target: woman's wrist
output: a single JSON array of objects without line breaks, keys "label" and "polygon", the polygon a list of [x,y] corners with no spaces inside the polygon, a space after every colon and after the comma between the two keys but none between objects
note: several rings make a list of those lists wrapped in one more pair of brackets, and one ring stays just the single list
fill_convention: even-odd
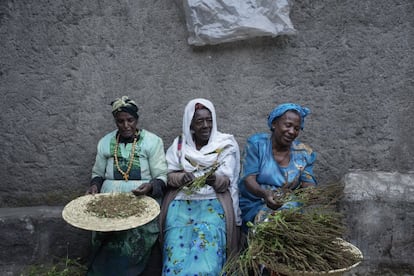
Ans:
[{"label": "woman's wrist", "polygon": [[162,197],[164,192],[164,191],[163,187],[165,187],[165,183],[163,180],[159,179],[153,179],[149,182],[150,186],[150,189],[149,194],[150,194],[155,198]]},{"label": "woman's wrist", "polygon": [[94,185],[97,187],[97,188],[99,192],[101,188],[104,181],[103,177],[97,176],[93,178],[90,183],[90,187]]}]

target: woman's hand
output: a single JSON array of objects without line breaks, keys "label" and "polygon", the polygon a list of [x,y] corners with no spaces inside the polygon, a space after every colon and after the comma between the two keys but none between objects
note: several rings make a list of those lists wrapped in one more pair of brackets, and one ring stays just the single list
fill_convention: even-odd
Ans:
[{"label": "woman's hand", "polygon": [[306,182],[301,182],[300,187],[302,188],[315,187],[316,185],[314,183]]},{"label": "woman's hand", "polygon": [[208,178],[207,176],[206,183],[206,184],[212,186],[214,188],[215,185],[214,185],[216,181],[216,177],[215,174],[210,175]]},{"label": "woman's hand", "polygon": [[93,184],[93,185],[89,187],[89,188],[86,192],[86,194],[90,194],[95,195],[93,194],[99,193],[99,192],[98,188],[96,184]]},{"label": "woman's hand", "polygon": [[274,210],[278,209],[283,205],[279,203],[274,199],[274,191],[262,189],[256,180],[256,175],[249,175],[245,180],[245,185],[249,192],[258,197],[263,198],[264,201],[268,207]]},{"label": "woman's hand", "polygon": [[230,184],[230,181],[228,177],[219,175],[217,176],[214,174],[213,174],[206,179],[206,184],[212,186],[216,193],[223,193],[227,191]]},{"label": "woman's hand", "polygon": [[189,172],[179,171],[175,171],[177,172],[170,172],[168,175],[168,180],[167,184],[168,186],[176,189],[189,184],[195,177],[193,173]]},{"label": "woman's hand", "polygon": [[190,172],[185,172],[187,173],[184,173],[182,177],[181,182],[183,185],[187,185],[192,181],[196,178],[195,177],[194,174]]},{"label": "woman's hand", "polygon": [[143,183],[142,185],[137,188],[133,190],[132,191],[132,192],[135,196],[146,195],[152,192],[152,184],[150,183]]},{"label": "woman's hand", "polygon": [[265,193],[265,196],[263,198],[267,206],[272,209],[275,210],[279,209],[282,205],[274,199],[274,192],[270,190],[267,190],[263,193]]}]

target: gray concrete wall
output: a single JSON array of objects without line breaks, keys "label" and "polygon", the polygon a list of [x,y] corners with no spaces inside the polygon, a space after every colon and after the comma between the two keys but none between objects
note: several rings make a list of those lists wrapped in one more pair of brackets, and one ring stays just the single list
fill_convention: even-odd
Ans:
[{"label": "gray concrete wall", "polygon": [[21,271],[34,264],[45,264],[54,261],[61,261],[67,258],[84,262],[88,259],[91,237],[91,232],[73,227],[65,222],[61,217],[62,207],[40,206],[34,207],[0,208],[0,232],[2,237],[0,240],[0,275],[20,275]]},{"label": "gray concrete wall", "polygon": [[[344,184],[344,196],[340,204],[340,211],[344,214],[348,232],[345,238],[360,249],[364,256],[364,260],[357,270],[363,275],[414,275],[414,269],[414,173],[407,174],[383,172],[355,171],[344,176],[342,180]],[[385,267],[394,274],[385,273]]]},{"label": "gray concrete wall", "polygon": [[113,98],[126,94],[137,100],[141,111],[140,126],[161,135],[167,147],[180,132],[183,109],[188,100],[195,97],[207,97],[217,106],[219,128],[225,132],[233,133],[242,147],[247,136],[258,131],[267,131],[266,117],[276,104],[287,101],[298,102],[313,110],[300,137],[319,153],[315,168],[320,183],[335,181],[352,169],[408,172],[414,168],[414,127],[411,119],[414,115],[414,64],[413,60],[414,2],[410,0],[329,0],[295,1],[290,15],[298,34],[292,37],[260,38],[234,43],[196,48],[187,44],[187,33],[181,1],[162,0],[118,1],[99,0],[77,1],[2,0],[0,4],[0,179],[0,207],[61,204],[82,193],[88,184],[98,138],[115,127],[108,104]]}]

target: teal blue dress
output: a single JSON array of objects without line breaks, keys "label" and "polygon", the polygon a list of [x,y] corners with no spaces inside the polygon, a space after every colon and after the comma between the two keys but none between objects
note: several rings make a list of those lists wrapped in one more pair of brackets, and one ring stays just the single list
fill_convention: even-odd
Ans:
[{"label": "teal blue dress", "polygon": [[214,276],[219,275],[226,259],[226,234],[225,215],[221,204],[218,199],[210,199],[206,200],[174,200],[170,203],[165,224],[165,233],[163,275],[166,276],[173,275],[188,276],[192,275],[203,276]]},{"label": "teal blue dress", "polygon": [[[276,190],[280,188],[286,183],[293,189],[299,188],[301,182],[311,183],[316,185],[316,180],[313,173],[313,164],[316,158],[316,153],[308,146],[296,140],[293,141],[290,151],[290,161],[287,167],[283,167],[278,164],[273,157],[272,148],[271,134],[265,133],[259,133],[250,137],[247,141],[242,158],[242,165],[239,183],[240,198],[239,202],[242,214],[243,230],[247,231],[246,222],[253,222],[260,210],[269,210],[263,199],[252,194],[248,191],[245,185],[245,180],[248,175],[256,175],[256,180],[263,189]],[[289,208],[299,206],[294,202],[289,202],[281,208]]]}]

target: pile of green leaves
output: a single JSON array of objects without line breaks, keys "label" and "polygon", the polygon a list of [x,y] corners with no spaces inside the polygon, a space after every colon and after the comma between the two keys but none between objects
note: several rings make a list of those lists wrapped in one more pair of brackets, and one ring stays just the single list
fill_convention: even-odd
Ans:
[{"label": "pile of green leaves", "polygon": [[335,203],[341,194],[339,185],[309,188],[284,193],[279,199],[283,202],[293,199],[302,203],[302,208],[286,209],[269,213],[264,221],[256,224],[249,223],[248,246],[240,255],[229,260],[223,270],[228,275],[261,275],[260,271],[263,266],[268,270],[286,273],[286,271],[322,272],[349,267],[359,261],[359,256],[346,249],[338,239],[344,235],[346,229],[342,221],[342,215],[335,210]]},{"label": "pile of green leaves", "polygon": [[131,193],[116,193],[105,196],[96,197],[87,203],[86,207],[86,211],[94,214],[95,216],[103,218],[126,218],[131,216],[135,216],[142,212],[142,210],[146,208],[147,204],[138,197]]}]

